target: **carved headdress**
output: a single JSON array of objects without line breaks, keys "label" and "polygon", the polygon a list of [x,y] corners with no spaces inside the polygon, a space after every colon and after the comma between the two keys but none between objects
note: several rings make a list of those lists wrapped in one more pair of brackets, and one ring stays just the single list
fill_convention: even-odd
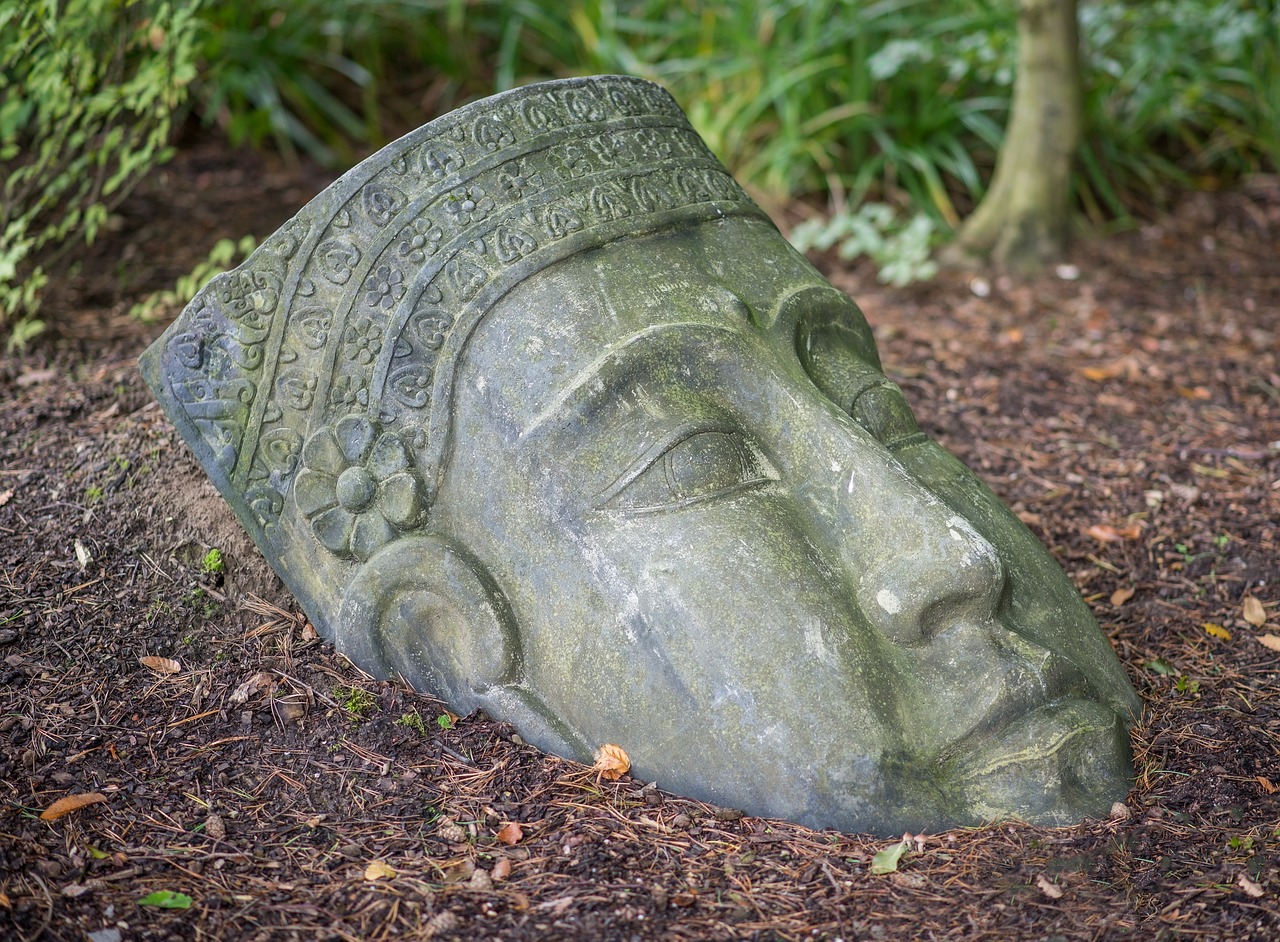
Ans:
[{"label": "carved headdress", "polygon": [[727,215],[764,216],[700,140],[673,99],[659,86],[636,78],[614,76],[558,81],[517,89],[467,105],[396,141],[343,175],[261,245],[243,265],[210,281],[142,358],[143,373],[157,397],[254,540],[325,634],[327,614],[357,565],[390,541],[428,526],[431,501],[448,455],[453,374],[458,354],[484,312],[521,280],[558,260],[617,239]]}]

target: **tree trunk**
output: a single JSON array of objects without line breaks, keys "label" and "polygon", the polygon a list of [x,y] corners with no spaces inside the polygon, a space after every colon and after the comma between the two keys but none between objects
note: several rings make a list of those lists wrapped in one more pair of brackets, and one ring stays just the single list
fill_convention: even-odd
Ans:
[{"label": "tree trunk", "polygon": [[1027,272],[1061,256],[1069,234],[1071,165],[1081,132],[1082,102],[1076,0],[1019,0],[1019,59],[1010,119],[988,193],[961,229],[956,245],[963,254],[989,258],[1001,267]]}]

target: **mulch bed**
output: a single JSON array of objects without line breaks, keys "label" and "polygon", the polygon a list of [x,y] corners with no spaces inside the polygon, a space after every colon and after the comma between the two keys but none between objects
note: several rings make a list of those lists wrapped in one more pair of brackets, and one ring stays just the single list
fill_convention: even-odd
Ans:
[{"label": "mulch bed", "polygon": [[[1280,633],[1280,180],[1262,177],[1231,193],[1191,197],[1158,225],[1077,245],[1067,267],[1028,284],[956,271],[907,290],[884,289],[865,270],[824,259],[831,278],[860,301],[877,331],[890,373],[908,392],[925,426],[981,474],[1050,547],[1087,597],[1147,704],[1134,738],[1138,782],[1110,818],[1056,830],[1011,823],[912,836],[897,873],[872,875],[871,857],[894,841],[804,828],[688,801],[626,776],[616,783],[522,744],[510,728],[476,715],[453,720],[438,701],[361,674],[312,632],[141,385],[133,359],[161,327],[129,320],[128,305],[189,270],[217,236],[266,235],[327,181],[323,173],[197,142],[130,199],[112,231],[57,282],[44,313],[59,328],[22,355],[0,359],[0,938],[21,940],[290,939],[1280,939],[1280,765],[1280,652],[1263,642]],[[104,798],[48,822],[40,813],[70,793]],[[1264,603],[1264,625],[1243,618],[1248,597]]]}]

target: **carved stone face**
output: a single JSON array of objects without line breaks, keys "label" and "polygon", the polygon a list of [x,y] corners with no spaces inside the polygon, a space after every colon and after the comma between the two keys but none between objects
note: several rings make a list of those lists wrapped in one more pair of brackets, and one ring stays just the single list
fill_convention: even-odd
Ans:
[{"label": "carved stone face", "polygon": [[604,742],[624,746],[637,774],[682,793],[811,825],[898,833],[1011,815],[1051,824],[1104,813],[1127,789],[1130,771],[1125,722],[1137,715],[1137,699],[1086,606],[1048,553],[972,473],[920,432],[900,391],[885,379],[862,314],[792,250],[700,140],[667,92],[640,79],[618,76],[570,79],[512,90],[441,117],[368,158],[315,198],[236,270],[213,278],[141,360],[146,379],[232,509],[322,634],[370,674],[400,677],[465,713],[480,707],[546,750],[587,759]]},{"label": "carved stone face", "polygon": [[1069,581],[1040,545],[976,478],[917,430],[900,392],[881,375],[869,332],[856,305],[830,286],[770,228],[753,220],[732,219],[604,246],[559,263],[522,283],[487,314],[465,347],[454,388],[454,445],[432,512],[433,527],[464,545],[504,597],[518,638],[519,681],[561,724],[546,745],[621,743],[639,775],[679,792],[816,825],[892,832],[1011,815],[1057,824],[1104,812],[1128,790],[1131,763],[1124,726],[1137,704],[1114,655]]}]

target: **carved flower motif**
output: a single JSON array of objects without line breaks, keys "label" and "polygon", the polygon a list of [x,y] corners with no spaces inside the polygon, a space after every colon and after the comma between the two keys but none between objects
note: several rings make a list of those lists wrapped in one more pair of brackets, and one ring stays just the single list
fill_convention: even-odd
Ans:
[{"label": "carved flower motif", "polygon": [[483,219],[496,207],[494,201],[486,195],[484,189],[479,187],[461,188],[449,194],[444,203],[445,208],[453,222],[459,226],[464,226]]},{"label": "carved flower motif", "polygon": [[403,283],[403,274],[387,265],[377,267],[374,273],[367,277],[364,286],[367,304],[387,310],[404,295],[406,289]]},{"label": "carved flower motif", "polygon": [[364,380],[350,375],[343,375],[337,379],[330,391],[330,400],[333,405],[341,407],[364,406],[368,406],[368,391]]},{"label": "carved flower motif", "polygon": [[344,333],[344,351],[347,359],[362,364],[367,364],[376,358],[382,347],[383,330],[368,317],[363,317],[347,327]]},{"label": "carved flower motif", "polygon": [[399,243],[398,248],[400,255],[414,262],[421,262],[428,256],[435,254],[443,237],[442,230],[437,226],[432,226],[430,219],[421,218],[415,222],[412,235],[406,233]]},{"label": "carved flower motif", "polygon": [[363,561],[398,535],[420,524],[425,508],[423,484],[414,469],[411,451],[395,433],[382,431],[365,416],[348,416],[334,426],[322,428],[310,437],[302,449],[303,468],[295,483],[295,501],[321,544],[338,557]]},{"label": "carved flower motif", "polygon": [[514,201],[521,199],[529,192],[541,190],[543,186],[542,173],[527,163],[513,162],[508,170],[500,175],[499,182],[503,188],[509,200]]}]

